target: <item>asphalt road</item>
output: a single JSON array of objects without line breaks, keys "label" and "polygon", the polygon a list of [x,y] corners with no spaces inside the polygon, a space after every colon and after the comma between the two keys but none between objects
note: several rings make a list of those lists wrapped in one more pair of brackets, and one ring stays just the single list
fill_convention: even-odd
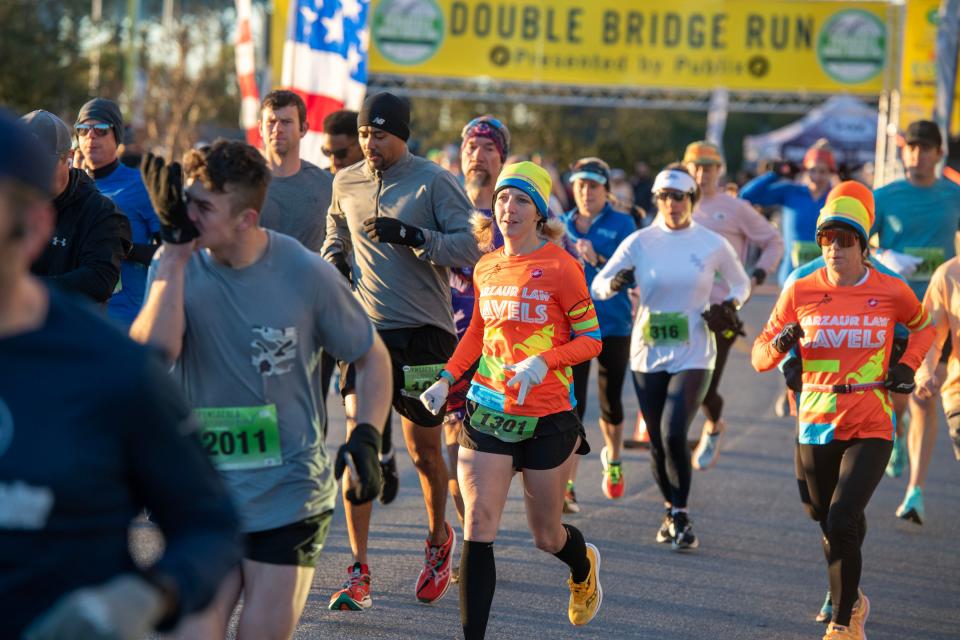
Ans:
[{"label": "asphalt road", "polygon": [[[695,552],[680,555],[653,541],[663,508],[652,479],[646,450],[625,451],[626,496],[611,502],[601,494],[596,394],[593,386],[586,421],[594,451],[581,461],[577,491],[584,511],[568,518],[601,550],[604,596],[602,610],[588,626],[574,629],[566,619],[566,567],[559,561],[535,548],[526,526],[519,479],[514,482],[496,545],[498,580],[487,638],[542,638],[771,639],[784,640],[821,638],[824,627],[812,621],[828,584],[817,525],[806,517],[798,498],[793,470],[794,422],[773,415],[773,402],[782,384],[779,373],[757,374],[749,366],[748,349],[775,300],[770,294],[756,296],[744,309],[749,338],[736,343],[722,387],[728,431],[718,465],[708,472],[694,472],[690,514],[702,546]],[[960,463],[955,462],[942,420],[926,493],[927,522],[921,527],[893,517],[907,480],[884,478],[869,505],[862,586],[873,604],[867,627],[870,640],[960,639]],[[406,454],[400,453],[401,490],[394,504],[375,507],[370,547],[374,608],[364,613],[328,611],[328,596],[339,587],[350,559],[342,509],[338,509],[296,638],[447,639],[461,637],[456,584],[436,606],[418,605],[413,587],[422,561],[425,516],[418,480]],[[342,409],[334,396],[330,406],[331,444],[342,439]],[[635,416],[636,402],[629,380],[623,391],[628,416]],[[691,433],[697,437],[702,419],[697,419]],[[404,450],[399,427],[394,441]],[[448,519],[457,521],[451,505]]]}]

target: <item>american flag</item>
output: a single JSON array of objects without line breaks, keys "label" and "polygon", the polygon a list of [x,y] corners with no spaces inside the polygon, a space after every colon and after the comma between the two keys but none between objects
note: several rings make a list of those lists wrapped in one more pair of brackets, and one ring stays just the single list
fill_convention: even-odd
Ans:
[{"label": "american flag", "polygon": [[260,97],[255,75],[255,52],[251,26],[251,0],[236,0],[238,27],[235,51],[237,76],[241,94],[241,123],[246,132],[246,138],[248,143],[259,148],[261,141],[258,126]]},{"label": "american flag", "polygon": [[367,78],[367,57],[369,38],[367,23],[369,0],[294,0],[290,7],[287,39],[284,45],[281,85],[299,94],[306,102],[309,131],[301,143],[301,157],[322,166],[328,164],[321,151],[322,121],[327,114],[344,108],[359,110],[365,94]]}]

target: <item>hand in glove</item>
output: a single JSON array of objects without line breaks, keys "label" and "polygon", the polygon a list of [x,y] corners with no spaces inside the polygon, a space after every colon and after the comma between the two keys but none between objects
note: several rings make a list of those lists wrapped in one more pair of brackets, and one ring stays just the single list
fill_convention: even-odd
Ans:
[{"label": "hand in glove", "polygon": [[782,368],[782,372],[785,379],[786,385],[790,390],[799,393],[802,391],[802,360],[798,357],[792,357],[784,361]]},{"label": "hand in glove", "polygon": [[143,181],[152,205],[161,223],[161,237],[164,242],[175,244],[185,244],[197,237],[199,233],[187,215],[187,204],[184,196],[182,170],[180,164],[175,162],[167,166],[163,159],[148,152],[142,159],[140,169]]},{"label": "hand in glove", "polygon": [[742,322],[738,316],[735,304],[731,299],[718,304],[714,303],[706,311],[701,314],[710,330],[721,335],[726,338],[731,338],[735,335],[745,336]]},{"label": "hand in glove", "polygon": [[633,268],[620,270],[611,281],[611,291],[617,291],[634,286],[635,282],[635,269]]},{"label": "hand in glove", "polygon": [[425,241],[422,229],[402,222],[394,218],[377,216],[366,219],[363,223],[363,230],[372,241],[403,245],[413,247],[421,247]]},{"label": "hand in glove", "polygon": [[327,256],[328,261],[345,277],[348,282],[352,283],[352,269],[350,264],[343,252],[338,252],[331,255]]},{"label": "hand in glove", "polygon": [[765,281],[767,274],[765,270],[761,268],[755,268],[751,275],[756,287],[762,285]]},{"label": "hand in glove", "polygon": [[437,415],[443,410],[448,396],[450,384],[446,378],[440,378],[435,382],[420,395],[420,401],[432,414]]},{"label": "hand in glove", "polygon": [[905,278],[909,278],[916,273],[917,269],[923,262],[923,258],[887,249],[883,250],[878,250],[875,255],[876,259],[882,264],[898,274]]},{"label": "hand in glove", "polygon": [[382,439],[381,434],[370,424],[360,423],[352,430],[346,443],[340,447],[337,453],[334,472],[337,480],[341,478],[346,468],[350,469],[350,487],[345,495],[352,504],[363,504],[369,502],[379,495],[383,484],[383,480],[378,457]]},{"label": "hand in glove", "polygon": [[131,574],[123,574],[101,585],[78,589],[65,595],[52,608],[33,623],[24,634],[24,640],[140,640],[153,630],[155,626],[167,613],[168,602],[161,591],[139,576]]},{"label": "hand in glove", "polygon": [[889,369],[884,384],[885,388],[895,393],[906,394],[912,393],[916,387],[914,370],[904,363],[900,362]]},{"label": "hand in glove", "polygon": [[531,356],[516,364],[508,364],[504,365],[504,370],[514,372],[513,378],[508,382],[506,386],[520,386],[516,400],[518,405],[523,405],[528,392],[530,388],[539,384],[542,382],[548,371],[545,361],[539,356]]},{"label": "hand in glove", "polygon": [[804,336],[804,332],[798,323],[792,322],[785,325],[772,342],[775,349],[781,353],[787,353],[797,344],[800,338]]}]

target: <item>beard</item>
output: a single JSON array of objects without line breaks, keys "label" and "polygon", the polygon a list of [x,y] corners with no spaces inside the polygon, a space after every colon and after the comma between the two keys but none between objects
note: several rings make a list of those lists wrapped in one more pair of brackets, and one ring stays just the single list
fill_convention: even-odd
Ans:
[{"label": "beard", "polygon": [[467,187],[474,188],[483,188],[488,187],[491,183],[491,174],[484,169],[476,168],[475,169],[469,170],[465,178],[465,183]]}]

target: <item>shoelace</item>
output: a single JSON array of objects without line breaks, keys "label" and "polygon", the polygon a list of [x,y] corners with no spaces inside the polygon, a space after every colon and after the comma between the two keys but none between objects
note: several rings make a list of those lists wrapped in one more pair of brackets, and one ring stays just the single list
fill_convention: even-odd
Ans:
[{"label": "shoelace", "polygon": [[364,584],[362,572],[358,569],[351,569],[348,573],[348,577],[343,586],[347,589],[351,589]]},{"label": "shoelace", "polygon": [[569,577],[570,589],[575,598],[581,600],[585,600],[589,594],[590,581],[589,576],[588,579],[581,583],[575,582]]},{"label": "shoelace", "polygon": [[445,571],[439,571],[438,568],[443,562],[442,551],[443,553],[443,545],[435,546],[431,545],[427,545],[428,551],[428,557],[425,563],[425,568],[429,569],[434,578],[441,577],[449,572],[449,565]]}]

